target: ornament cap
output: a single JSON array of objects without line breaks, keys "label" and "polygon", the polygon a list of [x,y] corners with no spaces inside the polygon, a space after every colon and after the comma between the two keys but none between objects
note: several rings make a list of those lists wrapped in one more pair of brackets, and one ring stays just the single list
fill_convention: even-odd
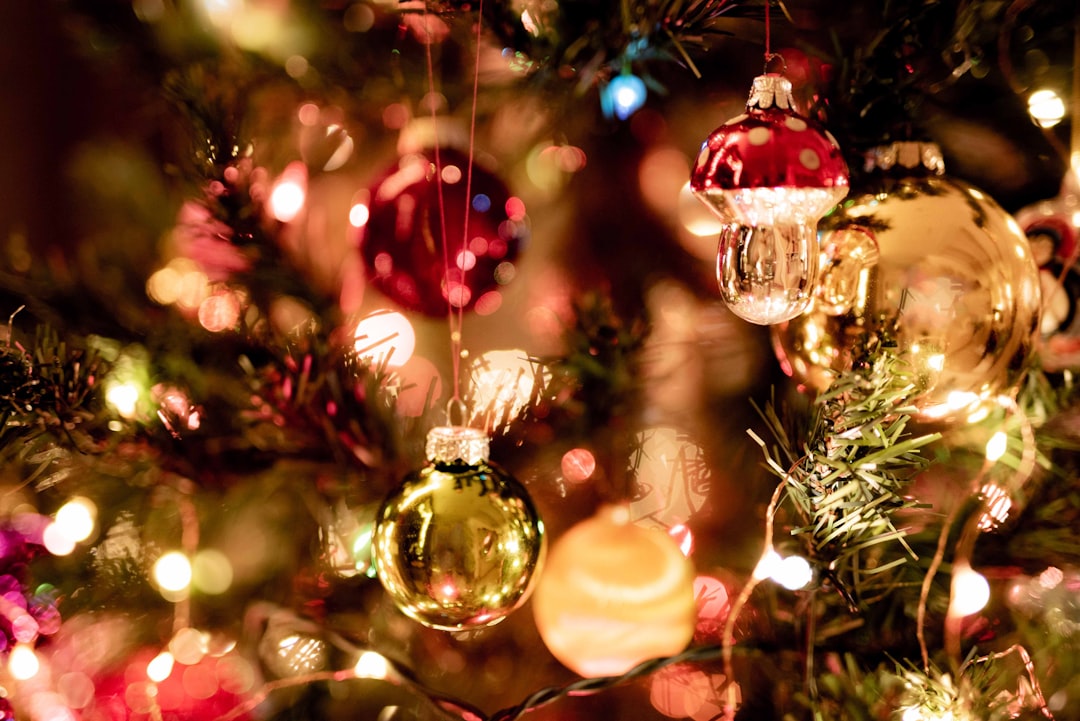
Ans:
[{"label": "ornament cap", "polygon": [[921,169],[935,175],[944,175],[945,165],[941,147],[936,143],[928,141],[897,141],[875,147],[864,154],[864,171],[869,172],[879,171],[887,173],[891,171],[903,172]]},{"label": "ornament cap", "polygon": [[755,108],[763,110],[774,107],[786,110],[794,110],[794,102],[791,82],[781,74],[775,73],[767,73],[754,78],[750,95],[746,105],[749,110]]},{"label": "ornament cap", "polygon": [[426,454],[429,461],[440,464],[464,463],[468,465],[477,465],[489,459],[489,436],[483,431],[472,427],[456,426],[436,426],[429,431],[426,441]]}]

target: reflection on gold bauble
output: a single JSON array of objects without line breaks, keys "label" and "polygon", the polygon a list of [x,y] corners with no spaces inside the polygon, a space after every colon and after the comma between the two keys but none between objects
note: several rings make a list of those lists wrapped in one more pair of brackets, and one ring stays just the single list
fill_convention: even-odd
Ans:
[{"label": "reflection on gold bauble", "polygon": [[622,674],[640,662],[681,652],[693,636],[696,619],[693,566],[670,536],[657,529],[632,525],[628,508],[620,506],[603,508],[597,515],[574,526],[554,545],[533,600],[536,625],[546,646],[561,663],[582,676],[591,677]]},{"label": "reflection on gold bauble", "polygon": [[[861,362],[869,348],[892,346],[912,364],[921,388],[912,400],[922,420],[951,420],[973,412],[982,402],[1009,392],[1019,382],[1033,348],[1039,323],[1040,293],[1038,272],[1026,239],[1018,224],[988,196],[966,183],[943,176],[939,152],[931,143],[898,143],[877,152],[879,174],[860,192],[853,193],[823,224],[823,268],[817,297],[809,312],[773,329],[774,347],[785,371],[810,387],[823,391],[839,373]],[[917,160],[904,168],[898,161],[910,152]]]},{"label": "reflection on gold bauble", "polygon": [[434,428],[428,438],[429,465],[405,478],[400,488],[385,500],[377,515],[373,541],[374,562],[380,581],[401,612],[429,627],[452,631],[478,628],[496,623],[525,602],[544,550],[543,524],[524,487],[507,472],[487,460],[488,437],[479,430],[456,426]]}]

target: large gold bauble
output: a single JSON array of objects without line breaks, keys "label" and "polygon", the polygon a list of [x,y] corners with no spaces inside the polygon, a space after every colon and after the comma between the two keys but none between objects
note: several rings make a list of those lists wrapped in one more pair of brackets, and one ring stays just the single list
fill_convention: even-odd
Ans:
[{"label": "large gold bauble", "polygon": [[[385,500],[377,515],[373,541],[374,562],[380,582],[402,613],[427,626],[456,632],[496,624],[525,602],[545,549],[543,524],[525,488],[508,473],[486,459],[487,437],[478,430],[459,427],[440,427],[431,432],[444,434],[443,446],[434,449],[429,435],[429,465],[405,478],[400,488]],[[480,445],[484,451],[471,457],[468,448]]]},{"label": "large gold bauble", "polygon": [[681,652],[693,636],[696,620],[693,566],[670,536],[657,529],[633,525],[628,507],[603,507],[597,515],[575,525],[555,543],[532,601],[537,628],[550,653],[560,662],[582,676],[591,677],[622,674],[640,662]]},{"label": "large gold bauble", "polygon": [[[864,360],[869,348],[893,348],[911,363],[920,387],[912,401],[922,421],[951,420],[973,413],[985,402],[1014,390],[1026,368],[1039,330],[1040,280],[1026,237],[1014,219],[981,190],[944,175],[939,153],[932,144],[898,143],[879,150],[876,157],[889,159],[887,166],[862,192],[856,192],[822,223],[822,270],[816,298],[806,314],[773,328],[774,348],[785,372],[814,389],[823,390],[842,372]],[[918,161],[903,169],[895,160],[912,153]]]}]

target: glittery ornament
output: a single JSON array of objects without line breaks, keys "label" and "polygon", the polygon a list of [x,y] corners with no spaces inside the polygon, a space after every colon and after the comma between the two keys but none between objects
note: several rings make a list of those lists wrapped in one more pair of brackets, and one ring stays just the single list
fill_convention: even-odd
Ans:
[{"label": "glittery ornament", "polygon": [[812,121],[794,112],[790,82],[778,74],[757,76],[745,112],[717,128],[703,144],[692,174],[691,187],[695,195],[727,223],[720,236],[716,274],[723,299],[733,313],[753,323],[771,324],[790,319],[805,310],[813,294],[817,276],[819,250],[816,231],[817,221],[847,194],[848,171],[835,140]]},{"label": "glittery ornament", "polygon": [[[445,316],[449,308],[497,307],[494,298],[481,302],[486,294],[494,293],[515,274],[514,263],[529,232],[524,202],[511,196],[505,184],[491,172],[474,163],[468,203],[465,198],[468,181],[468,157],[453,149],[441,149],[437,164],[434,152],[406,154],[372,189],[369,216],[360,231],[360,249],[370,283],[403,307],[435,317]],[[445,214],[445,230],[440,218],[439,185],[443,188],[441,206]],[[466,205],[468,205],[468,238],[463,238]]]},{"label": "glittery ornament", "polygon": [[547,648],[561,663],[582,676],[591,677],[622,674],[640,662],[681,652],[693,636],[696,620],[693,566],[670,536],[657,529],[631,524],[629,508],[611,505],[570,529],[553,547],[532,603],[537,627]]},{"label": "glittery ornament", "polygon": [[377,515],[373,543],[374,564],[381,583],[401,611],[424,625],[443,630],[465,630],[496,624],[525,602],[545,549],[543,524],[524,487],[505,471],[488,460],[488,437],[480,430],[458,426],[434,427],[427,437],[428,466],[406,477],[401,487],[384,501]]},{"label": "glittery ornament", "polygon": [[870,183],[829,217],[823,245],[827,259],[812,310],[773,329],[774,347],[785,371],[809,386],[823,391],[840,372],[858,366],[874,348],[892,348],[911,364],[921,387],[911,400],[922,420],[949,420],[971,413],[983,402],[1014,389],[1026,367],[1038,329],[1040,305],[1039,277],[1027,240],[1016,222],[987,195],[963,182],[945,176],[939,148],[931,143],[896,143],[872,152],[867,163],[876,172]]}]

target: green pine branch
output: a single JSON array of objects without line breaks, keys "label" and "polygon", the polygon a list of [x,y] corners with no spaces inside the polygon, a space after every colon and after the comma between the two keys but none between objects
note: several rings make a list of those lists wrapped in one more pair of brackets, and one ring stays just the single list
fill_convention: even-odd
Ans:
[{"label": "green pine branch", "polygon": [[930,464],[918,451],[941,437],[937,432],[910,437],[906,427],[913,410],[908,401],[916,390],[911,371],[902,359],[880,350],[864,367],[842,374],[835,383],[815,400],[803,445],[795,445],[772,402],[761,412],[777,444],[771,448],[756,435],[770,469],[785,481],[785,499],[793,506],[800,521],[791,531],[853,611],[864,606],[871,591],[893,582],[887,574],[916,556],[905,540],[906,530],[893,523],[897,512],[917,505],[903,494],[908,481]]}]

